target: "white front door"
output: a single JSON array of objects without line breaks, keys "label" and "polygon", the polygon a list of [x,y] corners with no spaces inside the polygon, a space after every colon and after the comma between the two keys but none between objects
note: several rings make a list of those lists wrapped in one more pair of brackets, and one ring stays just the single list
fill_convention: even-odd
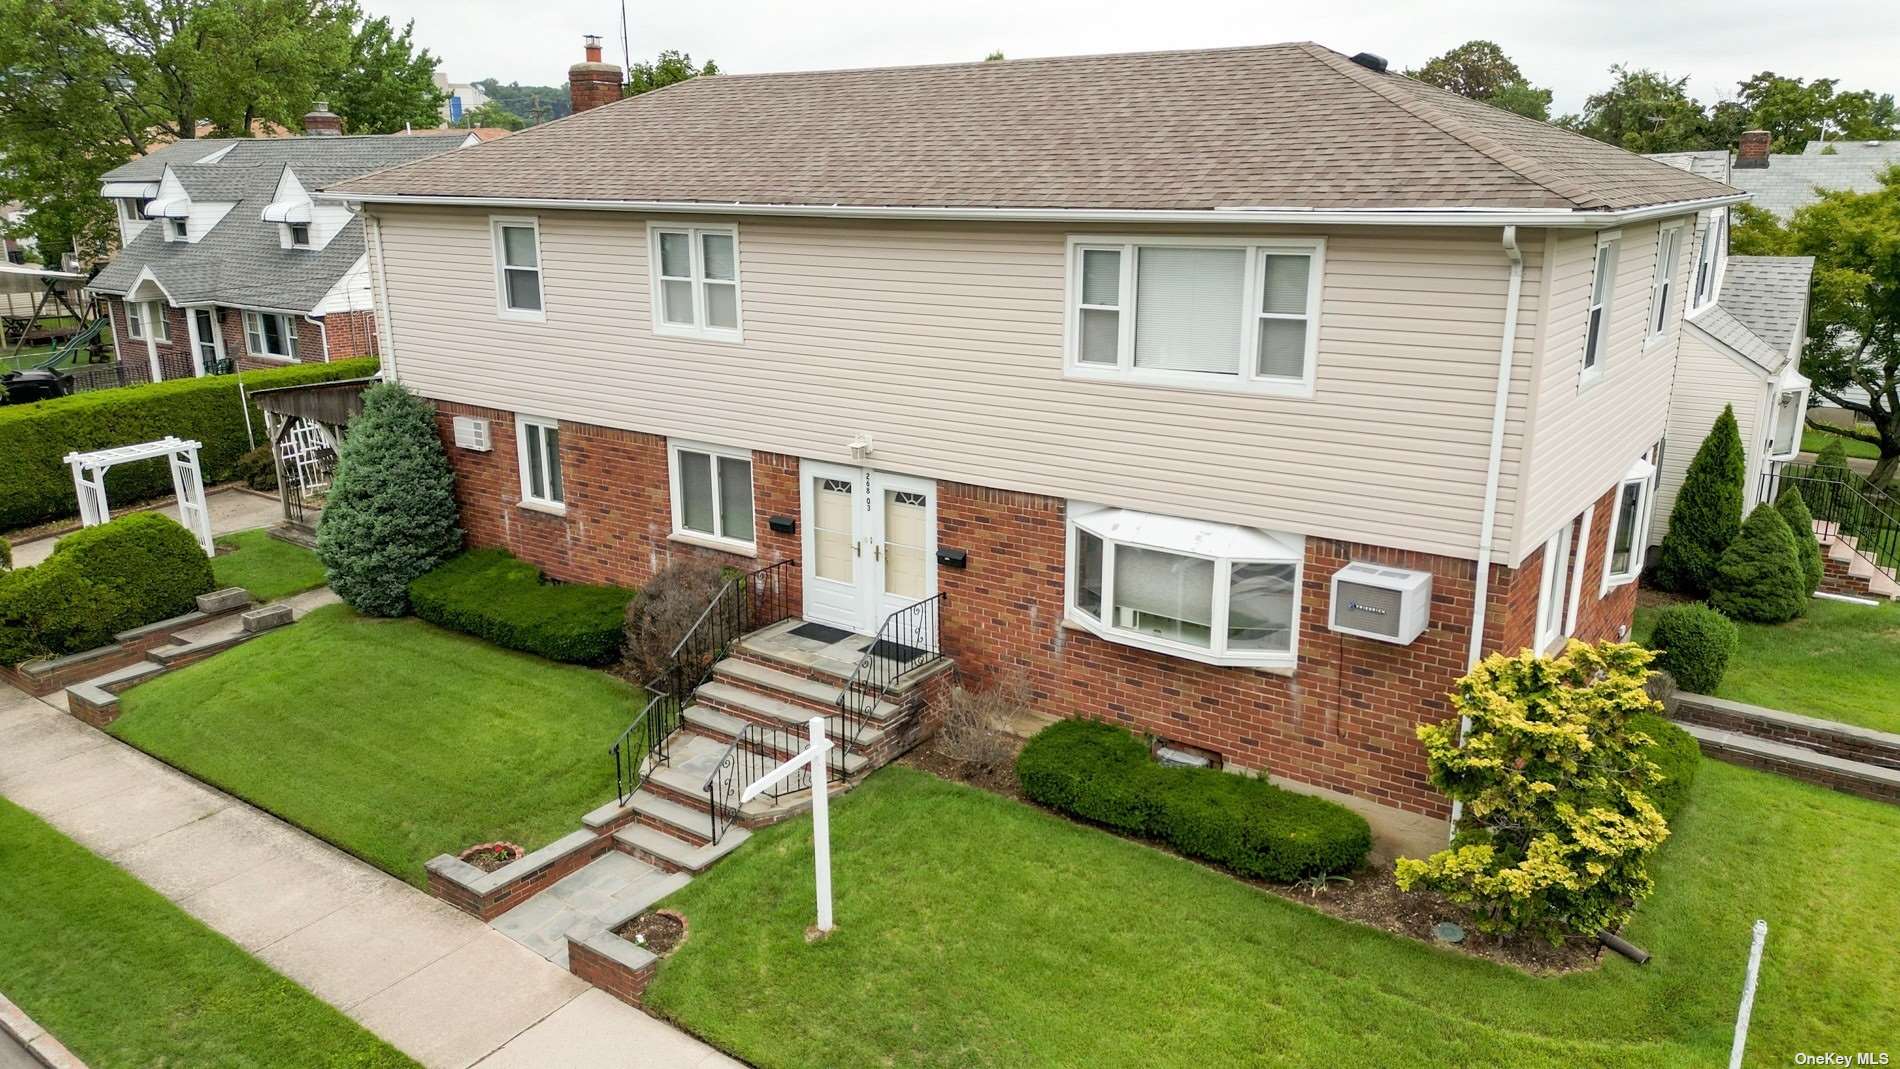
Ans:
[{"label": "white front door", "polygon": [[801,468],[803,513],[804,614],[807,619],[874,635],[886,617],[936,594],[936,503],[934,481],[841,465],[804,461]]},{"label": "white front door", "polygon": [[207,308],[192,308],[189,314],[195,374],[201,377],[216,371],[222,356],[221,341],[213,313]]}]

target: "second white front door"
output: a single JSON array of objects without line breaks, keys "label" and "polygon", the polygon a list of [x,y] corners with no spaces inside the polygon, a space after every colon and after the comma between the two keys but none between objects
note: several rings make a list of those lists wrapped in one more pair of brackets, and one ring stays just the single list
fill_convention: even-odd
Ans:
[{"label": "second white front door", "polygon": [[936,593],[936,506],[934,481],[856,467],[807,461],[801,465],[805,617],[863,634],[874,634],[885,618]]}]

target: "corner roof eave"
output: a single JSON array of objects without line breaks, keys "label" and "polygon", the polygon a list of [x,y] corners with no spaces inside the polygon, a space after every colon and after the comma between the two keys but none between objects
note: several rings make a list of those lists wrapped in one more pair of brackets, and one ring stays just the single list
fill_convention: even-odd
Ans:
[{"label": "corner roof eave", "polygon": [[1656,219],[1742,203],[1751,198],[1746,192],[1625,209],[1503,208],[1321,209],[1263,207],[1186,210],[943,207],[776,204],[728,202],[412,195],[319,191],[315,199],[357,207],[372,204],[727,215],[1013,222],[1287,224],[1559,227],[1592,229]]}]

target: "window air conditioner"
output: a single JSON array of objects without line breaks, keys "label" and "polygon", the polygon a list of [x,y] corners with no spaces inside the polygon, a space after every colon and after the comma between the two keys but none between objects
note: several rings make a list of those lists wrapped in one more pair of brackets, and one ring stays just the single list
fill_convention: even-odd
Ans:
[{"label": "window air conditioner", "polygon": [[1428,572],[1393,568],[1354,561],[1335,573],[1331,581],[1331,605],[1330,628],[1338,632],[1398,644],[1409,644],[1423,632],[1429,620],[1433,576]]},{"label": "window air conditioner", "polygon": [[453,418],[453,433],[454,443],[458,448],[475,451],[490,451],[492,447],[489,420],[480,418],[457,416]]}]

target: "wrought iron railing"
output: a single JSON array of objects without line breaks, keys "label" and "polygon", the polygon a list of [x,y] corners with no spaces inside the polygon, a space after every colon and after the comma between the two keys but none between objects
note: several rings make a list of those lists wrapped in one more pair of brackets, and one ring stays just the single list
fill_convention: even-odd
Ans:
[{"label": "wrought iron railing", "polygon": [[[805,749],[810,740],[796,725],[768,726],[749,720],[741,727],[718,761],[703,788],[708,798],[710,817],[710,841],[716,843],[738,821],[742,804],[740,797],[745,788],[772,771],[781,763]],[[812,786],[809,765],[762,791],[765,797],[776,799]]]},{"label": "wrought iron railing", "polygon": [[860,738],[878,704],[906,678],[942,660],[941,611],[946,595],[939,593],[888,615],[840,692],[836,713],[826,725],[833,739],[838,771],[843,772],[843,761],[860,748]]},{"label": "wrought iron railing", "polygon": [[1854,538],[1851,549],[1877,567],[1891,571],[1900,565],[1900,502],[1855,472],[1786,463],[1772,469],[1763,475],[1760,500],[1773,503],[1787,486],[1797,487],[1814,519],[1828,526],[1832,532]]},{"label": "wrought iron railing", "polygon": [[798,561],[790,558],[729,580],[719,591],[671,651],[665,672],[645,685],[651,697],[646,708],[609,748],[614,760],[618,802],[624,806],[654,767],[669,761],[668,742],[697,690],[711,676],[713,667],[742,635],[785,619],[790,614]]}]

